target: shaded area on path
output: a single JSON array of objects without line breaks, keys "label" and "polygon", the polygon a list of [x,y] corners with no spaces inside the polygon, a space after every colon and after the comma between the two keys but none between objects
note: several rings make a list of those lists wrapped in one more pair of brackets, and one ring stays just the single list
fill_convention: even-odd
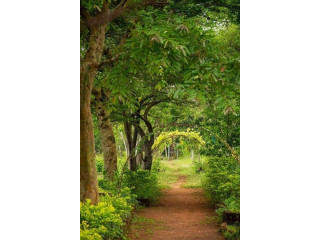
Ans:
[{"label": "shaded area on path", "polygon": [[145,208],[136,214],[136,219],[138,219],[131,227],[129,234],[129,239],[134,240],[216,240],[222,240],[224,239],[219,232],[219,227],[214,223],[212,218],[214,214],[213,210],[209,208],[208,203],[203,194],[203,189],[189,189],[181,188],[181,185],[185,182],[186,178],[185,176],[179,176],[178,182],[171,184],[172,188],[165,191],[158,206],[153,206],[149,208]]}]

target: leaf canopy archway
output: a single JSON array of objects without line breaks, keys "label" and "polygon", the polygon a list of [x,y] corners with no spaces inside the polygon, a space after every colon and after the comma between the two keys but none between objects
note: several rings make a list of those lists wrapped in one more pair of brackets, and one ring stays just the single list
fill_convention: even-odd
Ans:
[{"label": "leaf canopy archway", "polygon": [[205,142],[199,134],[198,132],[194,132],[187,130],[186,132],[175,130],[177,131],[169,132],[162,132],[156,139],[152,147],[153,150],[159,149],[162,145],[167,144],[172,144],[175,139],[183,137],[184,138],[188,139],[190,142],[192,144],[199,148],[203,145],[205,144]]}]

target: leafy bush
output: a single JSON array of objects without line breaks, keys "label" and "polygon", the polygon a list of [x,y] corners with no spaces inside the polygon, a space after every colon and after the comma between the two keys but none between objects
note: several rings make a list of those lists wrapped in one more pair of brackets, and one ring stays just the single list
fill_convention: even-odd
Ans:
[{"label": "leafy bush", "polygon": [[90,200],[85,203],[81,203],[80,208],[80,228],[81,240],[88,239],[99,239],[98,235],[103,239],[111,239],[121,237],[123,233],[122,226],[123,226],[123,222],[120,215],[112,205],[111,201],[105,202],[100,202],[96,205],[91,205]]},{"label": "leafy bush", "polygon": [[235,159],[231,158],[221,157],[214,157],[209,159],[208,164],[206,175],[204,183],[204,187],[214,204],[232,211],[240,212],[240,167],[238,163]]},{"label": "leafy bush", "polygon": [[80,240],[92,240],[115,239],[124,239],[125,235],[124,230],[125,220],[130,217],[133,206],[136,202],[136,196],[132,194],[130,189],[126,187],[117,190],[114,183],[108,183],[105,179],[98,182],[104,187],[99,189],[100,193],[101,191],[105,195],[100,197],[100,202],[96,205],[91,205],[89,200],[85,203],[81,203],[80,208]]},{"label": "leafy bush", "polygon": [[103,240],[101,236],[102,235],[99,235],[96,231],[96,229],[86,229],[80,228],[80,240]]},{"label": "leafy bush", "polygon": [[[98,179],[100,190],[114,194],[118,194],[120,190],[121,197],[127,199],[128,203],[133,204],[137,203],[136,199],[143,199],[156,200],[160,195],[160,188],[158,178],[159,173],[160,169],[160,161],[154,161],[151,171],[147,170],[137,169],[136,171],[132,171],[126,170],[122,175],[117,171],[116,171],[113,182],[103,179]],[[119,187],[119,181],[121,186]]]},{"label": "leafy bush", "polygon": [[124,178],[124,184],[132,189],[132,193],[136,195],[138,199],[146,199],[155,200],[159,197],[160,193],[160,189],[157,176],[157,172],[154,170],[151,171],[139,169],[136,171],[129,171],[125,173]]},{"label": "leafy bush", "polygon": [[203,159],[200,159],[192,162],[194,169],[196,173],[204,172],[206,170],[207,166],[207,161]]},{"label": "leafy bush", "polygon": [[[100,202],[96,205],[91,205],[89,201],[80,204],[80,240],[86,240],[125,239],[125,231],[124,233],[125,220],[130,217],[133,207],[137,202],[137,198],[154,200],[159,196],[160,192],[157,176],[159,165],[155,162],[152,170],[150,171],[140,169],[134,172],[126,171],[123,176],[123,180],[119,181],[120,177],[118,171],[116,172],[114,181],[111,182],[105,179],[99,179],[99,192],[103,194],[100,197]],[[102,155],[97,155],[97,168],[98,172],[103,172],[103,159]],[[121,186],[119,189],[119,182],[121,182]]]},{"label": "leafy bush", "polygon": [[240,227],[238,226],[234,226],[230,225],[229,227],[229,225],[225,228],[228,228],[222,232],[222,233],[226,240],[239,240],[240,238]]},{"label": "leafy bush", "polygon": [[[204,183],[204,187],[207,193],[212,201],[217,207],[216,211],[220,220],[222,220],[223,210],[230,210],[236,212],[240,212],[240,167],[236,159],[224,157],[213,157],[209,159],[206,172]],[[240,226],[227,226],[227,229],[223,231],[224,237],[228,240],[236,240],[240,239]]]},{"label": "leafy bush", "polygon": [[97,154],[96,157],[96,162],[97,172],[102,173],[104,171],[104,167],[103,154]]}]

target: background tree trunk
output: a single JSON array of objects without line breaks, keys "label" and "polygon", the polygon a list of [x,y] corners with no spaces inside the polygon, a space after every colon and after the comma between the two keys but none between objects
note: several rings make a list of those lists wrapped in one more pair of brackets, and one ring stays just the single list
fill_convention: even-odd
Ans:
[{"label": "background tree trunk", "polygon": [[145,144],[144,148],[145,152],[145,157],[144,155],[142,167],[144,170],[151,170],[152,166],[152,159],[153,161],[152,154],[152,147],[153,143],[151,141],[147,141]]},{"label": "background tree trunk", "polygon": [[88,49],[80,68],[80,200],[84,201],[89,198],[93,204],[96,204],[99,200],[96,166],[94,144],[94,135],[92,118],[91,113],[91,94],[96,73],[102,54],[104,45],[106,30],[106,26],[101,26],[92,29],[91,32]]},{"label": "background tree trunk", "polygon": [[167,146],[165,145],[164,147],[165,157],[167,160],[168,156],[167,151]]},{"label": "background tree trunk", "polygon": [[191,149],[191,160],[194,161],[194,151],[195,150]]},{"label": "background tree trunk", "polygon": [[176,151],[176,157],[178,160],[179,156],[179,153],[178,146],[177,144]]},{"label": "background tree trunk", "polygon": [[127,143],[128,157],[130,157],[129,160],[129,168],[131,171],[135,171],[136,169],[136,156],[134,150],[136,146],[138,134],[135,128],[133,132],[132,131],[132,124],[128,123],[130,122],[126,122],[124,123],[124,127]]},{"label": "background tree trunk", "polygon": [[[137,166],[142,164],[143,154],[143,150],[141,146],[140,149],[137,150],[136,158],[136,162]],[[139,135],[138,137],[137,146],[140,144],[141,140],[141,136]]]},{"label": "background tree trunk", "polygon": [[123,141],[124,146],[126,154],[126,159],[129,155],[128,148],[128,144],[126,140],[124,139],[123,132],[120,132],[120,135]]},{"label": "background tree trunk", "polygon": [[95,99],[95,107],[98,119],[101,139],[102,149],[104,157],[104,170],[105,168],[107,178],[111,181],[113,180],[115,173],[117,169],[117,152],[115,139],[110,118],[105,106],[105,100],[107,100],[107,97],[102,89],[94,91]]}]

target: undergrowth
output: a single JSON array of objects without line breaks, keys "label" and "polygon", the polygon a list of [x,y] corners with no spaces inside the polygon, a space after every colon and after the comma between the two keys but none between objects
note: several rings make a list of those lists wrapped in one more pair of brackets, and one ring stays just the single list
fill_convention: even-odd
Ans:
[{"label": "undergrowth", "polygon": [[[215,205],[216,209],[217,216],[220,222],[222,222],[223,217],[223,211],[228,210],[240,213],[240,167],[236,159],[224,157],[212,157],[208,160],[207,167],[205,177],[203,182],[203,186],[212,203]],[[240,226],[227,225],[226,229],[222,231],[223,235],[225,236],[226,240],[236,240],[240,239]]]},{"label": "undergrowth", "polygon": [[148,199],[154,201],[160,196],[160,189],[158,181],[159,163],[155,162],[151,171],[139,169],[133,172],[129,171],[125,171],[122,175],[119,171],[116,172],[114,181],[109,181],[102,176],[101,165],[101,156],[97,155],[97,169],[100,174],[98,181],[99,186],[100,200],[98,204],[94,205],[91,204],[90,200],[80,204],[80,240],[101,240],[126,239],[126,233],[125,228],[127,219],[131,217],[132,211],[137,204],[139,199]]}]

